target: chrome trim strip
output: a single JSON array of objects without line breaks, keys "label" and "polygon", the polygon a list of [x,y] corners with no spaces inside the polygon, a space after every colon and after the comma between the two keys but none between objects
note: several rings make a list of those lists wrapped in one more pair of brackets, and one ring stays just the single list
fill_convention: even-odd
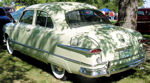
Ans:
[{"label": "chrome trim strip", "polygon": [[87,49],[78,47],[65,45],[61,44],[58,44],[58,46],[62,46],[71,48],[79,50],[85,51],[90,53],[90,49]]},{"label": "chrome trim strip", "polygon": [[32,46],[28,46],[20,43],[13,40],[10,40],[13,42],[19,45],[29,48],[43,52],[48,54],[53,55],[57,57],[61,58],[68,61],[82,65],[83,65],[90,67],[94,67],[98,65],[93,66],[93,65],[88,64],[75,60],[62,56],[61,55],[53,54],[47,51],[37,48],[36,48]]},{"label": "chrome trim strip", "polygon": [[[105,65],[103,64],[109,63],[107,62],[103,62],[100,64],[93,65],[87,64],[86,63],[75,60],[62,56],[61,55],[53,54],[47,51],[37,48],[30,46],[25,45],[20,43],[13,40],[10,40],[13,42],[19,45],[21,45],[25,47],[29,48],[43,52],[48,54],[53,55],[57,57],[61,58],[68,61],[78,64],[90,67],[95,67],[101,65]],[[116,60],[108,61],[111,62],[121,60],[123,60],[121,59]],[[125,59],[130,58],[132,56],[124,58],[123,59]],[[144,57],[139,57],[138,59],[145,57],[143,56]],[[136,60],[137,60],[137,59],[136,58]]]},{"label": "chrome trim strip", "polygon": [[68,61],[82,65],[84,65],[89,67],[93,67],[93,65],[90,65],[79,61],[75,60],[62,56],[54,54],[56,56],[64,59]]},{"label": "chrome trim strip", "polygon": [[78,53],[86,57],[90,57],[94,54],[92,53],[90,53],[90,49],[87,49],[73,46],[66,45],[58,44],[57,46],[63,49],[67,49],[66,50]]}]

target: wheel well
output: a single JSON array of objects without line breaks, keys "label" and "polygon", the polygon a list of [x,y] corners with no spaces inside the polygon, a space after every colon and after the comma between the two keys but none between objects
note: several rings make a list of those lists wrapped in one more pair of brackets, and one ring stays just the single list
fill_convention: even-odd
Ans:
[{"label": "wheel well", "polygon": [[8,36],[9,35],[5,33],[4,38],[6,39]]}]

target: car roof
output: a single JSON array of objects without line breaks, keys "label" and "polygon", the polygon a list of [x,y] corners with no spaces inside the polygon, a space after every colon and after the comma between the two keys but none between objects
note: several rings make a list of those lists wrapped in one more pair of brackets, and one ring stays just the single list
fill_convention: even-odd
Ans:
[{"label": "car roof", "polygon": [[137,9],[140,10],[150,10],[150,8],[139,8],[141,9]]},{"label": "car roof", "polygon": [[33,9],[38,10],[45,10],[48,11],[46,10],[51,11],[69,11],[81,9],[86,9],[84,8],[89,9],[98,9],[96,7],[85,3],[73,2],[50,2],[52,3],[38,4],[32,5],[26,8],[25,10],[29,10]]}]

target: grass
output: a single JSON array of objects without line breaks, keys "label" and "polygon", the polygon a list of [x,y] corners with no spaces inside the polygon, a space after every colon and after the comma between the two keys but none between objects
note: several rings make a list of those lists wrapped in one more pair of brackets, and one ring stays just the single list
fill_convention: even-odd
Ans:
[{"label": "grass", "polygon": [[[5,47],[6,46],[0,46],[0,83],[70,83],[69,81],[65,81],[65,82],[55,79],[52,75],[52,74],[46,71],[42,67],[46,67],[44,63],[43,62],[42,64],[39,62],[29,57],[24,57],[27,56],[20,53],[17,53],[17,54],[13,56],[9,54],[8,53]],[[31,61],[32,61],[33,61],[32,63]],[[30,65],[30,61],[31,63]],[[44,64],[44,66],[42,65]],[[39,65],[41,66],[38,66]]]},{"label": "grass", "polygon": [[117,20],[110,20],[110,21],[114,26],[116,24]]},{"label": "grass", "polygon": [[146,34],[145,34],[142,36],[148,40],[147,44],[149,44],[150,46],[150,35]]},{"label": "grass", "polygon": [[[150,58],[143,64],[140,66],[144,67],[144,69],[136,68],[130,70],[117,74],[113,75],[109,77],[102,77],[94,79],[88,79],[84,77],[76,75],[69,75],[69,79],[66,81],[62,81],[55,79],[51,72],[49,72],[49,66],[48,66],[45,64],[31,58],[18,52],[13,55],[13,56],[9,54],[8,53],[5,46],[0,46],[0,83],[97,83],[101,82],[104,83],[150,83]],[[150,56],[149,52],[147,56],[148,56],[150,57]]]}]

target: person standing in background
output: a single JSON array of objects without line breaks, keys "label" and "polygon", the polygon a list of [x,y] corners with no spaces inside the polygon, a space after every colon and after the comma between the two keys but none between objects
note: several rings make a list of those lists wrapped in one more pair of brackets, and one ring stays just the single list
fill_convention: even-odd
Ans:
[{"label": "person standing in background", "polygon": [[3,37],[3,26],[7,23],[11,22],[11,20],[7,15],[3,7],[0,7],[0,45],[4,44],[3,43],[4,38]]},{"label": "person standing in background", "polygon": [[113,10],[110,12],[110,16],[111,20],[114,20],[115,14]]}]

